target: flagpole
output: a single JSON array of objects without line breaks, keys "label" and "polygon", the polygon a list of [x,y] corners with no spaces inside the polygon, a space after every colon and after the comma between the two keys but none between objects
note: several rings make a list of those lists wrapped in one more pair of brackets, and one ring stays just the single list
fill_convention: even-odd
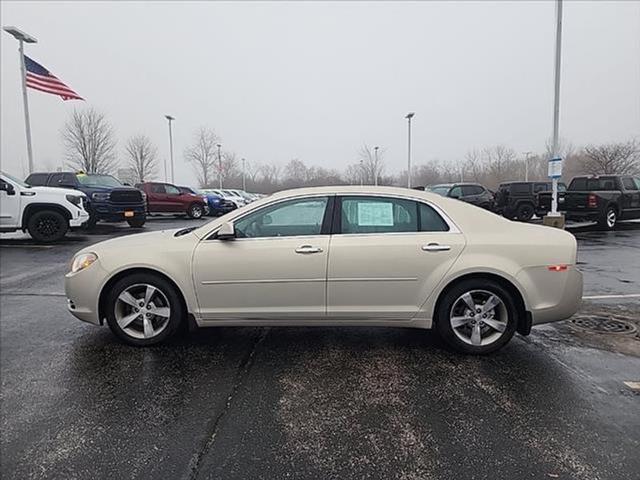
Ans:
[{"label": "flagpole", "polygon": [[27,147],[28,161],[28,168],[29,174],[33,173],[34,167],[31,135],[30,120],[28,104],[28,99],[26,83],[26,69],[24,57],[24,49],[23,47],[24,43],[22,37],[19,40],[19,47],[21,71],[21,78],[23,98]]}]

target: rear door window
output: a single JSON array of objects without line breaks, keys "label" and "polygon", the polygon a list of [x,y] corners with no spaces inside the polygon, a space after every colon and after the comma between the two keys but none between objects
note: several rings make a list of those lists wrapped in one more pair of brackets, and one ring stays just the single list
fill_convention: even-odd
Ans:
[{"label": "rear door window", "polygon": [[150,187],[150,191],[151,193],[160,194],[164,194],[166,193],[165,188],[163,184],[152,184]]},{"label": "rear door window", "polygon": [[622,179],[623,187],[624,185],[625,190],[630,190],[634,191],[638,189],[633,178],[629,177],[626,177]]},{"label": "rear door window", "polygon": [[481,186],[475,185],[465,185],[463,186],[462,187],[462,191],[464,196],[481,195],[484,191],[484,190]]},{"label": "rear door window", "polygon": [[36,173],[31,175],[28,177],[28,181],[27,183],[32,186],[46,186],[49,175],[48,173]]},{"label": "rear door window", "polygon": [[530,188],[530,184],[526,184],[520,183],[518,184],[512,184],[511,190],[513,194],[528,194],[531,192]]}]

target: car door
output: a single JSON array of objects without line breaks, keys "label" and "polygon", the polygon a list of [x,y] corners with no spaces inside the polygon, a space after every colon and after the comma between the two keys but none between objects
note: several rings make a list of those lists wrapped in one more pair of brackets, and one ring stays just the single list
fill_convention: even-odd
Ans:
[{"label": "car door", "polygon": [[200,242],[193,255],[193,278],[198,299],[200,314],[203,320],[218,320],[238,318],[251,320],[296,318],[309,319],[325,317],[326,304],[326,272],[329,247],[329,221],[334,197],[322,195],[285,200],[267,205],[245,215],[233,222],[237,238],[230,240],[223,240],[210,237]]},{"label": "car door", "polygon": [[186,211],[187,207],[185,203],[184,198],[180,190],[176,186],[168,184],[164,185],[166,195],[165,197],[166,207],[166,211],[176,213],[183,213]]},{"label": "car door", "polygon": [[19,189],[11,183],[0,178],[0,226],[5,227],[13,227],[19,225],[21,207],[20,206],[21,198]]},{"label": "car door", "polygon": [[463,250],[466,241],[456,226],[444,217],[436,206],[409,198],[386,196],[351,195],[338,198],[327,273],[327,315],[333,319],[382,320],[408,320],[415,315]]},{"label": "car door", "polygon": [[622,177],[622,184],[623,187],[622,198],[623,219],[634,219],[640,217],[640,192],[633,177]]},{"label": "car door", "polygon": [[147,200],[148,204],[148,208],[150,212],[167,212],[168,210],[167,202],[166,198],[165,185],[158,183],[153,183],[149,185],[147,192],[148,197]]}]

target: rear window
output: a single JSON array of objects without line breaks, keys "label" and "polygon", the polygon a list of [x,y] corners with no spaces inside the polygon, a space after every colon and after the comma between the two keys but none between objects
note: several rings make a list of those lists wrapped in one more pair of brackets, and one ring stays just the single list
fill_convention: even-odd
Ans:
[{"label": "rear window", "polygon": [[599,191],[616,190],[616,177],[600,177],[598,178],[577,178],[573,179],[569,186],[569,190],[576,191]]}]

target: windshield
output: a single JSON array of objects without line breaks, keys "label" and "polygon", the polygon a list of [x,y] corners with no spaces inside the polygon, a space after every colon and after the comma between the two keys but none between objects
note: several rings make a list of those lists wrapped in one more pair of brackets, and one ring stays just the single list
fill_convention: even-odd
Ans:
[{"label": "windshield", "polygon": [[436,186],[429,188],[430,191],[437,194],[444,196],[446,196],[450,190],[450,186]]},{"label": "windshield", "polygon": [[78,180],[82,185],[92,187],[123,187],[122,183],[120,182],[114,177],[110,175],[92,174],[89,175],[85,174],[77,174],[76,176]]},{"label": "windshield", "polygon": [[18,184],[19,186],[27,188],[31,188],[31,186],[24,182],[25,181],[20,180],[15,177],[4,172],[2,172],[2,175],[7,178],[14,183]]}]

